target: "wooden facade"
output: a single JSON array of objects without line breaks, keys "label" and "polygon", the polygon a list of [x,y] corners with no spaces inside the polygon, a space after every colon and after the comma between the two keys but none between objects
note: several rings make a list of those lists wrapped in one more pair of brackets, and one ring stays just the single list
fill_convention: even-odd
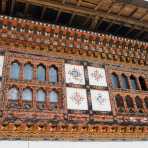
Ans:
[{"label": "wooden facade", "polygon": [[[124,140],[148,140],[148,106],[147,102],[148,94],[148,44],[144,42],[93,32],[67,27],[43,23],[21,19],[4,16],[0,16],[0,49],[1,53],[4,57],[4,64],[3,66],[0,103],[0,139],[25,139],[76,140],[113,140],[117,139]],[[66,87],[74,87],[85,88],[89,93],[90,87],[97,89],[107,90],[109,93],[111,105],[111,111],[107,112],[93,111],[88,92],[88,103],[89,109],[86,111],[74,110],[70,110],[67,108],[66,97]],[[84,86],[71,84],[66,84],[65,78],[64,63],[83,65],[85,69],[86,66],[102,67],[105,69],[106,75],[107,87],[93,86],[89,85],[86,77],[86,83]],[[58,93],[58,100],[56,107],[52,108],[52,103],[49,102],[47,95],[46,95],[44,104],[37,102],[36,96],[38,89],[42,89],[47,94],[53,90]],[[56,83],[51,83],[48,71],[52,66],[56,67],[58,74],[58,79]],[[26,64],[32,65],[32,72],[33,76],[31,80],[24,80],[24,68]],[[19,75],[18,79],[12,79],[10,75],[11,71],[11,67],[13,63],[17,63],[19,66]],[[37,67],[43,65],[45,69],[45,80],[41,81],[37,80]],[[31,90],[32,94],[32,101],[23,101],[23,92],[26,88]],[[15,87],[19,93],[17,101],[8,97],[9,90]],[[113,86],[112,78],[114,73],[117,79],[118,77],[119,86]],[[122,78],[123,74],[127,79],[127,88],[123,88]],[[123,106],[116,102],[116,98],[123,98]],[[132,99],[133,104],[131,107],[127,101],[127,97]],[[134,78],[137,87],[134,90],[132,84]],[[136,102],[138,97],[141,103]]]}]

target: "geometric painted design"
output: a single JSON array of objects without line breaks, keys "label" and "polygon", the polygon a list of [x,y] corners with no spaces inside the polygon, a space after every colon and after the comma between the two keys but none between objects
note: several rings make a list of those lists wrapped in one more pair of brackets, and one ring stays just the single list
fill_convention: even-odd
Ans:
[{"label": "geometric painted design", "polygon": [[76,88],[67,87],[66,89],[67,99],[67,108],[73,110],[88,110],[88,105],[87,100],[86,89]]},{"label": "geometric painted design", "polygon": [[65,65],[65,73],[66,83],[71,83],[76,84],[85,85],[84,70],[83,66],[78,65],[66,64]]},{"label": "geometric painted design", "polygon": [[0,56],[0,78],[2,75],[3,66],[4,60],[4,56]]},{"label": "geometric painted design", "polygon": [[107,87],[107,83],[106,79],[105,70],[104,68],[98,68],[89,66],[87,67],[88,69],[89,83],[91,85],[100,86]]},{"label": "geometric painted design", "polygon": [[100,90],[96,90],[92,89],[91,91],[90,89],[91,95],[92,109],[95,111],[111,111],[111,107],[110,102],[109,95],[108,91]]}]

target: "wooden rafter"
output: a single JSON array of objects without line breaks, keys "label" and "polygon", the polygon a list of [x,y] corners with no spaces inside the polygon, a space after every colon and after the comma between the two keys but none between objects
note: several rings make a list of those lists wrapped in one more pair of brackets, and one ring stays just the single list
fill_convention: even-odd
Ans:
[{"label": "wooden rafter", "polygon": [[129,29],[125,35],[126,36],[127,36],[136,28],[133,27]]},{"label": "wooden rafter", "polygon": [[137,33],[136,38],[138,38],[146,31],[142,30],[141,31]]},{"label": "wooden rafter", "polygon": [[24,11],[24,16],[27,16],[27,12],[29,7],[29,3],[26,3]]},{"label": "wooden rafter", "polygon": [[59,10],[57,14],[55,22],[57,23],[60,17],[60,15],[62,11],[63,10]]},{"label": "wooden rafter", "polygon": [[97,15],[92,21],[91,25],[90,25],[89,29],[95,30],[96,26],[98,22],[99,17],[98,19]]},{"label": "wooden rafter", "polygon": [[6,10],[6,3],[7,1],[6,0],[2,0],[1,3],[1,11],[3,14]]},{"label": "wooden rafter", "polygon": [[14,8],[16,0],[12,0],[11,3],[10,15],[14,14],[13,13]]},{"label": "wooden rafter", "polygon": [[138,8],[137,6],[130,14],[129,17],[133,16],[136,12],[137,12]]},{"label": "wooden rafter", "polygon": [[[124,9],[125,5],[122,6],[122,10],[121,8],[119,13],[118,14],[118,18],[116,14],[110,14],[112,13],[106,14],[108,13],[99,10],[97,11],[79,6],[80,7],[69,4],[64,4],[64,5],[61,3],[53,2],[53,1],[51,2],[47,1],[49,2],[38,0],[27,0],[27,2],[31,3],[36,5],[45,6],[51,8],[58,9],[62,9],[62,11],[66,11],[73,12],[80,15],[82,14],[86,16],[91,15],[93,17],[97,16],[99,19],[100,17],[109,21],[110,21],[110,22],[115,20],[117,22],[123,23],[123,25],[129,24],[130,25],[134,25],[138,27],[141,27],[148,28],[148,23],[144,22],[141,22],[137,20],[132,18],[128,19],[127,17],[123,16],[120,15],[121,11]],[[16,1],[26,2],[25,0],[18,0]]]},{"label": "wooden rafter", "polygon": [[69,25],[71,25],[73,20],[75,16],[75,14],[73,13],[69,21]]},{"label": "wooden rafter", "polygon": [[100,0],[100,1],[96,7],[95,6],[94,10],[98,10],[101,5],[102,5],[103,1],[104,0]]},{"label": "wooden rafter", "polygon": [[43,7],[42,10],[41,14],[40,19],[43,19],[46,9],[46,7]]}]

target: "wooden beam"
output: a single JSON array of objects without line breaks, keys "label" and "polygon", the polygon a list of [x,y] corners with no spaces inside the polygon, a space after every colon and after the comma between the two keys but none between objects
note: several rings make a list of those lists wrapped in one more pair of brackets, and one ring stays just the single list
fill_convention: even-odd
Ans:
[{"label": "wooden beam", "polygon": [[139,19],[139,21],[143,21],[144,17],[148,14],[148,9],[144,14],[145,15],[141,15],[143,16]]},{"label": "wooden beam", "polygon": [[107,14],[111,12],[112,8],[113,7],[115,3],[113,1],[109,7],[108,12],[107,10]]},{"label": "wooden beam", "polygon": [[13,13],[14,8],[16,1],[17,0],[12,0],[11,2],[10,15],[14,14]]},{"label": "wooden beam", "polygon": [[24,11],[24,16],[27,16],[27,12],[30,4],[28,3],[26,3]]},{"label": "wooden beam", "polygon": [[119,32],[117,31],[121,31],[119,30],[123,27],[120,25],[114,32],[115,34]]},{"label": "wooden beam", "polygon": [[80,5],[82,1],[80,0],[77,1],[77,6],[81,6]]},{"label": "wooden beam", "polygon": [[4,13],[5,13],[6,9],[6,3],[7,1],[6,0],[2,0],[2,1],[1,5],[2,3],[1,8],[1,12]]},{"label": "wooden beam", "polygon": [[139,9],[138,8],[137,6],[130,14],[129,17],[133,16],[135,14],[133,13],[137,13],[135,12]]},{"label": "wooden beam", "polygon": [[139,38],[145,31],[146,30],[141,30],[138,34],[137,32],[136,38]]},{"label": "wooden beam", "polygon": [[63,0],[62,3],[63,4],[65,4],[66,0]]},{"label": "wooden beam", "polygon": [[91,18],[90,14],[84,22],[83,25],[86,25]]},{"label": "wooden beam", "polygon": [[103,20],[103,18],[101,18],[98,24],[98,27],[102,24]]},{"label": "wooden beam", "polygon": [[131,27],[125,35],[126,36],[128,36],[135,28],[133,26],[132,29]]},{"label": "wooden beam", "polygon": [[123,9],[125,8],[126,4],[123,4],[120,10],[117,15],[120,16],[122,12]]},{"label": "wooden beam", "polygon": [[46,7],[43,7],[41,14],[40,19],[43,19],[46,9]]},{"label": "wooden beam", "polygon": [[114,22],[112,22],[106,27],[105,32],[106,32],[111,28]]},{"label": "wooden beam", "polygon": [[94,10],[98,10],[101,5],[103,2],[103,0],[100,0],[98,4],[94,9]]},{"label": "wooden beam", "polygon": [[60,9],[57,14],[55,22],[57,23],[59,19],[60,15],[62,11]]},{"label": "wooden beam", "polygon": [[69,25],[71,25],[73,20],[75,16],[75,14],[73,13],[69,21]]},{"label": "wooden beam", "polygon": [[98,22],[98,17],[95,17],[92,21],[91,25],[90,25],[89,29],[95,30],[96,28],[96,26]]},{"label": "wooden beam", "polygon": [[[64,5],[61,3],[54,2],[48,1],[49,2],[38,0],[27,0],[27,2],[41,6],[45,6],[49,8],[56,9],[62,9],[62,11],[74,12],[75,14],[79,14],[79,15],[83,14],[85,16],[91,15],[93,17],[98,16],[96,17],[103,18],[104,18],[109,21],[114,21],[118,23],[118,22],[121,23],[126,26],[126,24],[133,25],[139,27],[141,27],[148,28],[148,23],[146,22],[141,22],[135,19],[126,17],[127,16],[120,16],[121,10],[118,15],[118,16],[115,14],[109,14],[111,13],[107,14],[106,12],[100,11],[95,11],[92,9],[85,8],[80,6],[79,7],[71,5],[72,4],[64,4]],[[26,0],[18,0],[16,1],[26,2]],[[123,5],[123,7],[122,10],[124,7]]]}]

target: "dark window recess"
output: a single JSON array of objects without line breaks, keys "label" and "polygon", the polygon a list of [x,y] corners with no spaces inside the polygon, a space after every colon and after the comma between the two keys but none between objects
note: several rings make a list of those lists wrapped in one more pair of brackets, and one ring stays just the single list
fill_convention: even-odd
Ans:
[{"label": "dark window recess", "polygon": [[140,85],[142,90],[146,91],[147,89],[145,81],[143,77],[139,77],[139,79]]},{"label": "dark window recess", "polygon": [[132,98],[130,96],[126,96],[125,98],[128,110],[129,113],[133,113],[134,111],[134,106]]},{"label": "dark window recess", "polygon": [[113,88],[120,88],[120,85],[118,77],[114,72],[112,75],[112,84]]},{"label": "dark window recess", "polygon": [[128,79],[127,76],[126,77],[123,73],[121,76],[121,85],[123,89],[129,89]]},{"label": "dark window recess", "polygon": [[148,109],[148,97],[145,97],[144,102],[147,109]]},{"label": "dark window recess", "polygon": [[137,96],[136,97],[135,99],[136,105],[138,109],[143,108],[143,104],[141,98]]},{"label": "dark window recess", "polygon": [[134,76],[130,76],[131,86],[133,90],[137,90],[138,88],[137,84],[136,79]]}]

